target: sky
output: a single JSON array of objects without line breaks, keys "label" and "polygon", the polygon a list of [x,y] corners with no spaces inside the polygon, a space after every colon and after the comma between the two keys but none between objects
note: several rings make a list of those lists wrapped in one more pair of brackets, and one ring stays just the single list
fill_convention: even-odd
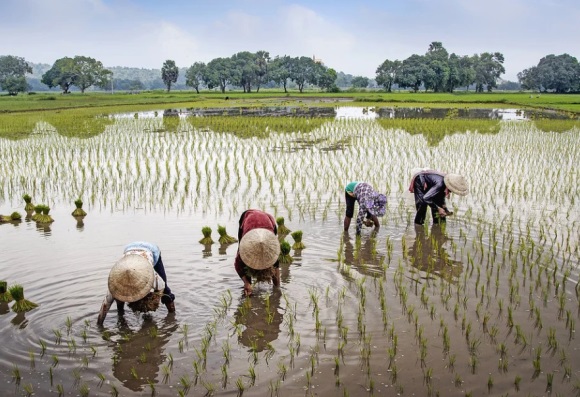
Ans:
[{"label": "sky", "polygon": [[207,63],[216,57],[229,57],[240,51],[268,51],[271,56],[314,56],[338,72],[374,78],[378,66],[386,60],[403,60],[414,54],[425,54],[431,42],[441,42],[448,52],[462,56],[485,52],[500,52],[505,56],[503,80],[517,81],[517,74],[528,67],[534,66],[546,55],[567,53],[580,59],[580,0],[297,0],[293,1],[279,0],[0,0],[0,55],[20,56],[30,62],[52,64],[59,58],[80,55],[95,58],[106,67],[122,66],[160,69],[166,59],[174,60],[179,67],[189,67],[195,62]]}]

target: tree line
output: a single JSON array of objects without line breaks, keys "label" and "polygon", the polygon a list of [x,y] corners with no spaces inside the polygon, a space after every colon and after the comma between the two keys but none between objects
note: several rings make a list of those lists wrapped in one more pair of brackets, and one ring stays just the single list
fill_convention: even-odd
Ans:
[{"label": "tree line", "polygon": [[[328,92],[336,92],[340,90],[338,85],[349,84],[353,87],[367,88],[371,80],[367,77],[346,75],[326,66],[312,57],[270,56],[268,51],[241,51],[229,57],[216,58],[207,63],[197,62],[186,68],[179,69],[173,60],[166,60],[161,69],[158,83],[169,92],[181,76],[181,83],[199,93],[201,89],[217,89],[223,93],[230,88],[240,88],[245,92],[257,92],[263,87],[282,87],[286,93],[290,85],[302,92],[309,85]],[[474,87],[476,92],[491,91],[497,87],[501,76],[504,72],[504,54],[487,52],[470,56],[449,54],[441,42],[432,42],[424,55],[414,54],[404,60],[385,60],[376,70],[375,82],[389,93],[396,87],[415,91],[451,92],[462,87]],[[60,58],[42,74],[41,83],[50,88],[57,87],[64,93],[69,93],[72,86],[83,92],[90,87],[111,88],[114,83],[118,89],[131,90],[141,90],[145,88],[143,82],[138,78],[113,79],[113,72],[97,60],[84,56]],[[538,64],[519,73],[518,78],[522,89],[562,93],[580,91],[580,66],[577,59],[567,54],[545,56]],[[25,75],[33,73],[30,64],[22,57],[8,55],[0,57],[0,88],[12,95],[30,90]]]}]

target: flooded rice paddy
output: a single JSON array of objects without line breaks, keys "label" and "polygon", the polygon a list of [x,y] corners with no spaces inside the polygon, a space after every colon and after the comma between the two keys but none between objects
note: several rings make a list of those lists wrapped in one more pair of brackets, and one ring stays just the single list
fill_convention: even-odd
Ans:
[{"label": "flooded rice paddy", "polygon": [[[183,116],[169,132],[162,117],[121,117],[108,124],[102,133],[86,139],[62,136],[48,123],[39,123],[30,137],[18,140],[0,139],[0,214],[22,213],[22,220],[0,224],[1,263],[0,280],[23,285],[25,298],[40,305],[27,313],[13,313],[11,304],[0,302],[0,390],[2,395],[105,395],[370,396],[578,395],[580,391],[580,345],[575,328],[580,315],[579,258],[580,215],[578,126],[560,133],[538,128],[529,120],[502,121],[493,135],[470,130],[429,141],[429,137],[382,125],[376,119],[345,116],[325,122],[308,132],[271,133],[261,139],[196,127]],[[243,285],[232,266],[238,245],[200,245],[204,225],[212,228],[215,242],[219,224],[235,237],[239,215],[247,208],[259,208],[284,219],[288,229],[303,231],[304,250],[292,250],[293,263],[281,265],[281,289],[258,283],[251,298],[243,297]],[[176,314],[168,314],[164,307],[149,315],[118,314],[113,306],[102,327],[96,325],[98,309],[105,294],[108,272],[128,242],[148,240],[160,245],[170,287],[176,295]],[[470,184],[469,196],[448,198],[454,214],[444,226],[414,227],[414,201],[407,189],[412,168],[425,167],[465,174]],[[353,229],[343,235],[344,185],[353,180],[366,181],[388,196],[388,210],[375,237],[367,227],[358,240]],[[34,204],[48,204],[54,223],[40,225],[26,216],[22,196],[30,194]],[[83,200],[84,219],[71,216],[77,198]]]}]

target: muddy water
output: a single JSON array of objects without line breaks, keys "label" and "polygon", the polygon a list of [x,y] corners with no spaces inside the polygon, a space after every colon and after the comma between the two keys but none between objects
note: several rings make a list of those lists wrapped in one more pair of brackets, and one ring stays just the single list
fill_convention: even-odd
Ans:
[{"label": "muddy water", "polygon": [[[560,135],[508,129],[495,136],[464,135],[446,138],[438,148],[429,148],[424,141],[397,131],[386,134],[368,124],[346,123],[319,133],[339,140],[353,133],[352,145],[339,152],[324,152],[322,144],[295,151],[269,151],[297,139],[293,135],[260,141],[215,137],[189,130],[176,137],[143,133],[123,123],[100,137],[84,141],[60,140],[48,133],[24,142],[5,143],[3,154],[33,149],[37,144],[59,156],[61,165],[46,171],[40,162],[18,163],[18,156],[10,157],[14,170],[2,183],[1,214],[21,209],[20,197],[26,192],[50,204],[54,223],[43,227],[31,221],[0,225],[2,255],[0,279],[23,285],[25,297],[41,306],[25,314],[14,314],[6,304],[0,305],[0,389],[4,395],[24,395],[32,388],[36,395],[58,395],[59,384],[67,395],[111,395],[116,389],[120,395],[170,395],[238,395],[243,384],[245,395],[413,395],[518,394],[572,394],[580,373],[579,343],[574,333],[580,308],[575,290],[578,280],[578,191],[552,188],[577,182],[577,172],[556,172],[578,162],[578,152],[563,149],[578,139],[578,131]],[[246,299],[232,263],[238,246],[200,245],[202,226],[212,226],[214,241],[218,224],[225,225],[230,235],[235,235],[239,213],[252,206],[285,217],[288,228],[303,231],[306,250],[292,251],[293,263],[281,267],[281,289],[259,283],[252,298]],[[160,245],[170,285],[176,296],[176,314],[167,314],[164,306],[149,316],[118,315],[114,307],[101,328],[95,324],[109,269],[128,242],[147,239]],[[455,212],[445,227],[413,227],[413,199],[405,190],[408,171],[416,162],[470,172],[473,193],[465,198],[451,197]],[[341,230],[344,211],[342,185],[365,176],[389,196],[389,210],[375,239],[367,228],[358,242],[354,235],[354,222],[346,237]],[[533,158],[539,141],[545,150],[559,152],[531,183],[527,181],[529,167],[538,166]],[[80,222],[70,215],[83,176],[87,216]],[[498,147],[511,151],[510,173],[500,174],[495,168]],[[149,177],[137,173],[132,156],[128,169],[124,159],[134,155],[145,170],[144,154],[152,159]],[[488,179],[480,164],[489,162],[497,176]],[[357,137],[361,130],[378,142],[370,145]],[[190,174],[191,188],[173,184]],[[109,147],[129,145],[133,147],[127,153]],[[239,161],[225,164],[224,153]],[[353,159],[362,155],[369,161],[359,163]],[[203,164],[196,175],[195,162]]]}]

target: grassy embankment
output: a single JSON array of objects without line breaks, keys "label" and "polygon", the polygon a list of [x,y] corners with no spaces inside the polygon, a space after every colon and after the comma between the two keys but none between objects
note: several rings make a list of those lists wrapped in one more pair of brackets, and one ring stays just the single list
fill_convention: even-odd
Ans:
[{"label": "grassy embankment", "polygon": [[[524,93],[486,93],[480,94],[465,92],[451,94],[398,92],[394,93],[368,92],[354,92],[332,93],[309,92],[301,93],[264,90],[258,93],[228,92],[224,94],[213,92],[176,91],[168,93],[161,91],[150,91],[137,94],[93,92],[84,94],[74,93],[67,95],[56,93],[39,93],[32,95],[0,96],[0,137],[15,139],[24,138],[30,134],[37,122],[44,121],[55,127],[61,135],[80,136],[88,137],[103,131],[105,125],[111,123],[105,116],[114,113],[177,108],[213,108],[236,107],[252,108],[286,106],[314,107],[331,106],[349,106],[455,108],[493,108],[548,109],[566,113],[570,117],[578,120],[580,113],[580,95],[560,95],[552,94],[532,95]],[[566,130],[570,128],[567,121],[561,129]],[[444,131],[451,128],[445,125]]]}]

